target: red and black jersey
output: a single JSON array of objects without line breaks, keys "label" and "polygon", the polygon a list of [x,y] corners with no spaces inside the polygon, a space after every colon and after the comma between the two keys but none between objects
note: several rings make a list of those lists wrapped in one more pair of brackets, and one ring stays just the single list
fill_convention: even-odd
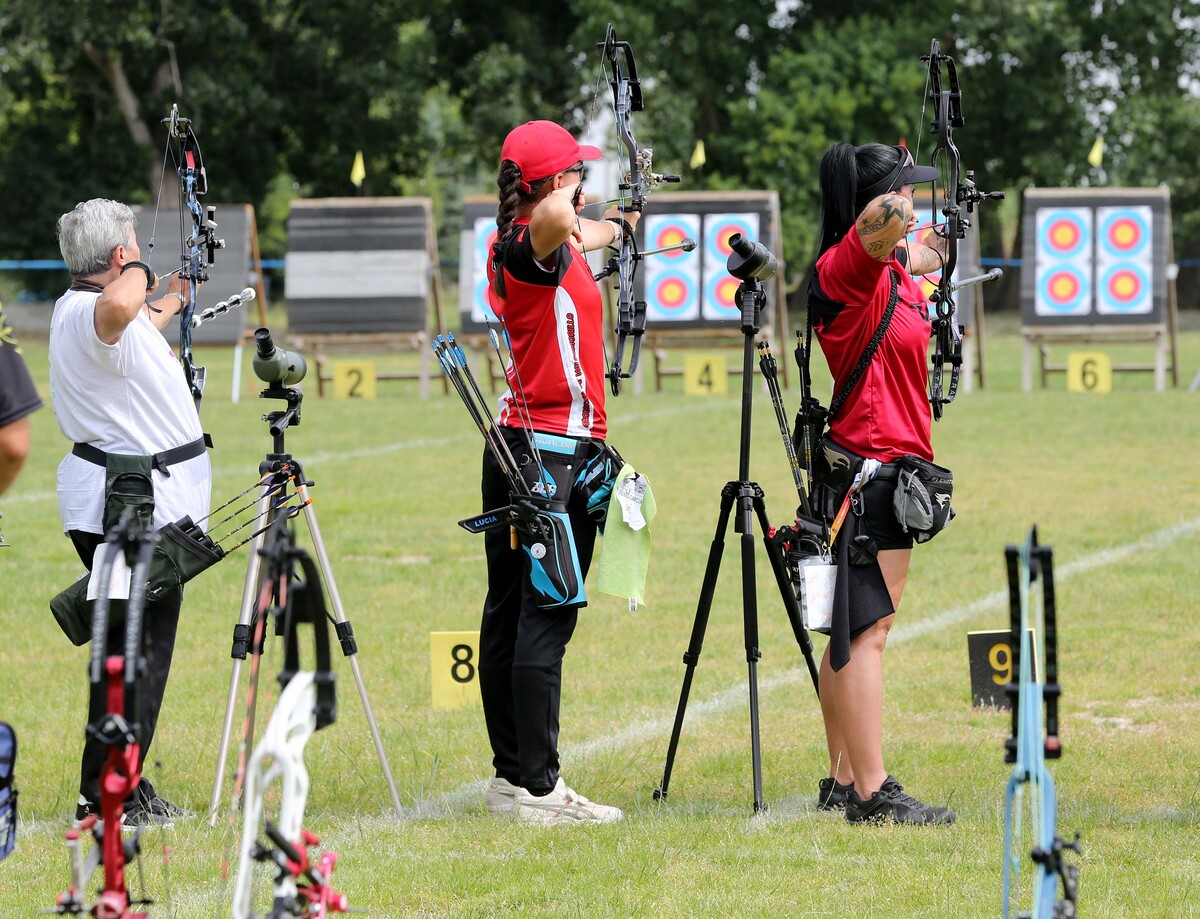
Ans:
[{"label": "red and black jersey", "polygon": [[857,231],[852,227],[842,239],[819,258],[809,297],[814,311],[814,329],[834,378],[834,393],[839,391],[866,349],[880,322],[890,297],[892,272],[897,277],[899,302],[877,352],[831,426],[832,438],[859,455],[887,462],[909,453],[932,461],[931,412],[926,389],[928,378],[928,347],[931,331],[924,294],[894,254],[885,260],[874,259],[865,250]]},{"label": "red and black jersey", "polygon": [[[502,255],[506,295],[502,300],[492,287],[493,265],[488,264],[489,298],[493,311],[505,321],[514,360],[506,369],[509,388],[500,398],[498,423],[512,427],[531,426],[538,431],[604,440],[606,433],[602,294],[582,253],[565,241],[554,254],[554,266],[548,269],[534,258],[527,219],[515,221],[515,228],[504,244]],[[523,392],[525,404],[519,404]]]}]

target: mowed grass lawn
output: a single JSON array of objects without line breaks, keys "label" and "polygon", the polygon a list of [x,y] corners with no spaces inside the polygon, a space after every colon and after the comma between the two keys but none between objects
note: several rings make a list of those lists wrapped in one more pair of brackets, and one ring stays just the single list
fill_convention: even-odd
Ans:
[{"label": "mowed grass lawn", "polygon": [[[1200,331],[1181,335],[1181,388],[1156,395],[1148,375],[1117,375],[1111,396],[1068,394],[1059,375],[1048,391],[1020,392],[1020,338],[998,327],[988,340],[988,387],[960,395],[934,433],[938,459],[955,470],[957,521],[935,541],[919,549],[886,659],[885,750],[889,769],[919,797],[956,808],[959,822],[950,828],[854,827],[814,808],[816,785],[826,768],[820,712],[764,556],[758,551],[765,816],[753,817],[739,554],[732,529],[667,802],[654,802],[723,483],[737,477],[739,395],[684,397],[677,377],[666,390],[610,400],[611,440],[653,483],[658,506],[646,605],[632,613],[616,598],[593,593],[565,660],[561,739],[565,776],[582,794],[626,809],[620,825],[538,830],[491,818],[481,802],[491,760],[479,709],[439,712],[430,707],[429,632],[477,628],[484,589],[483,544],[454,523],[477,510],[480,438],[453,394],[419,400],[412,383],[380,383],[377,401],[318,399],[314,382],[287,445],[305,463],[338,585],[359,640],[362,671],[406,811],[396,821],[348,665],[339,661],[340,719],[307,747],[312,784],[306,822],[340,858],[334,879],[353,904],[376,916],[638,916],[987,917],[999,915],[1007,713],[971,708],[965,635],[969,630],[1007,626],[1003,546],[1021,540],[1033,522],[1056,552],[1064,757],[1054,764],[1063,836],[1081,830],[1080,913],[1086,917],[1200,916],[1200,601],[1199,397],[1185,390],[1200,363]],[[50,907],[69,879],[63,838],[74,806],[86,694],[85,650],[70,646],[49,615],[47,602],[80,568],[59,528],[54,497],[55,467],[67,447],[48,408],[33,417],[34,451],[17,486],[0,501],[8,547],[0,552],[0,716],[18,727],[22,823],[17,852],[0,866],[0,915],[27,916]],[[246,568],[244,550],[189,585],[171,682],[148,774],[165,795],[199,813],[207,810],[230,675],[229,645]],[[159,900],[153,916],[214,917],[229,914],[240,826],[224,817],[214,830],[201,818],[144,834],[146,891]],[[211,349],[203,421],[216,440],[214,497],[220,501],[251,485],[270,442],[249,380],[238,405],[230,402],[231,351]],[[756,386],[752,464],[772,521],[787,522],[796,500],[769,400]],[[44,341],[24,341],[40,390],[49,397]],[[1147,359],[1148,348],[1113,349],[1116,359]],[[272,642],[263,672],[278,671],[280,648]],[[278,691],[264,679],[267,709]]]}]

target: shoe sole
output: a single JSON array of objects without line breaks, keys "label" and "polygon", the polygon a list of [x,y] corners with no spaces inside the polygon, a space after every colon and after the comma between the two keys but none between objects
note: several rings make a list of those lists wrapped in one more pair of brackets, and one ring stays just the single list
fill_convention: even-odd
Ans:
[{"label": "shoe sole", "polygon": [[893,815],[851,816],[847,813],[846,818],[847,822],[859,825],[886,825],[909,826],[948,826],[954,824],[955,820],[953,816],[946,818],[919,821],[913,820],[898,820]]},{"label": "shoe sole", "polygon": [[544,826],[594,824],[611,824],[623,820],[623,811],[612,817],[598,817],[592,814],[573,815],[564,812],[525,808],[517,810],[517,821],[526,824]]}]

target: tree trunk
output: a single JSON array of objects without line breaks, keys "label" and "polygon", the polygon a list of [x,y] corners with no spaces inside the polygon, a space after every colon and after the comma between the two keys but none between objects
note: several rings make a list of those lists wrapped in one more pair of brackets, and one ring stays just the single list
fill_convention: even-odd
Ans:
[{"label": "tree trunk", "polygon": [[81,48],[88,59],[104,77],[112,89],[119,110],[134,143],[144,151],[147,168],[147,186],[152,196],[156,194],[159,174],[154,142],[150,129],[140,115],[138,99],[124,70],[120,55],[106,55],[89,40],[84,40]]}]

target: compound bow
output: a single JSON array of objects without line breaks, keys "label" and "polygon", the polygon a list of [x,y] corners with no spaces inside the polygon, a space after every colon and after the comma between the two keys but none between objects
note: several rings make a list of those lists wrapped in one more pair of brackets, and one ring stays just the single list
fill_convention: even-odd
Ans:
[{"label": "compound bow", "polygon": [[[663,183],[679,183],[680,176],[654,173],[652,168],[653,148],[639,146],[633,131],[632,113],[645,110],[633,52],[628,42],[618,40],[613,25],[609,23],[603,41],[597,45],[601,50],[601,75],[607,76],[612,90],[616,133],[626,152],[627,164],[619,189],[620,211],[625,212],[641,212],[645,201],[653,189]],[[618,252],[596,276],[596,281],[616,273],[618,297],[614,359],[607,374],[613,395],[619,395],[621,379],[630,379],[636,370],[646,321],[646,301],[634,298],[634,287],[637,263],[648,255],[663,251],[639,252],[632,232],[626,227],[622,233]],[[630,335],[633,341],[628,367],[623,369],[624,350]],[[694,241],[687,240],[678,247],[688,251],[695,247]]]},{"label": "compound bow", "polygon": [[[180,361],[198,412],[206,380],[206,368],[196,365],[193,358],[192,337],[199,285],[207,281],[216,250],[225,247],[225,241],[216,236],[215,206],[203,206],[198,199],[208,191],[207,177],[199,144],[192,129],[191,120],[180,115],[177,105],[173,105],[170,115],[161,122],[169,127],[163,166],[165,177],[167,155],[172,152],[180,186],[180,233],[181,249],[179,274],[186,282],[186,295],[181,295],[183,303],[180,313]],[[153,250],[158,208],[161,198],[161,179],[157,206],[148,250]],[[190,230],[186,230],[185,211],[190,219]]]},{"label": "compound bow", "polygon": [[[958,242],[966,237],[975,204],[981,200],[1004,198],[1004,192],[980,192],[975,185],[973,170],[962,170],[960,153],[953,140],[953,129],[964,125],[960,87],[954,58],[941,52],[939,39],[933,38],[929,55],[921,58],[928,66],[927,101],[933,100],[934,112],[931,127],[938,138],[931,158],[935,165],[942,154],[948,168],[942,172],[944,201],[941,211],[945,221],[937,232],[945,241],[945,256],[936,290],[930,297],[936,308],[932,333],[935,344],[929,381],[929,397],[934,420],[940,420],[944,406],[955,399],[962,363],[962,331],[953,292],[965,286],[999,278],[1003,272],[996,268],[984,275],[956,283],[953,279],[958,257]],[[951,365],[951,378],[948,391],[943,389],[944,366]],[[933,224],[938,227],[936,189],[933,204]],[[941,76],[945,68],[945,86]]]},{"label": "compound bow", "polygon": [[[133,511],[127,508],[105,539],[106,552],[93,576],[99,586],[93,615],[89,672],[92,697],[105,699],[105,709],[87,728],[87,735],[107,747],[107,757],[100,776],[100,815],[90,814],[65,837],[71,854],[71,884],[50,912],[61,915],[86,915],[103,919],[147,919],[148,913],[140,909],[154,901],[131,898],[126,878],[126,865],[140,855],[140,826],[128,841],[122,835],[124,801],[139,788],[141,747],[144,727],[138,720],[138,685],[144,670],[142,626],[145,607],[147,578],[158,537],[135,519]],[[118,555],[132,568],[125,618],[124,642],[114,654],[108,655],[110,588]],[[103,865],[104,883],[93,902],[88,901],[91,876]],[[96,844],[86,856],[83,850],[83,834],[92,834]]]}]

